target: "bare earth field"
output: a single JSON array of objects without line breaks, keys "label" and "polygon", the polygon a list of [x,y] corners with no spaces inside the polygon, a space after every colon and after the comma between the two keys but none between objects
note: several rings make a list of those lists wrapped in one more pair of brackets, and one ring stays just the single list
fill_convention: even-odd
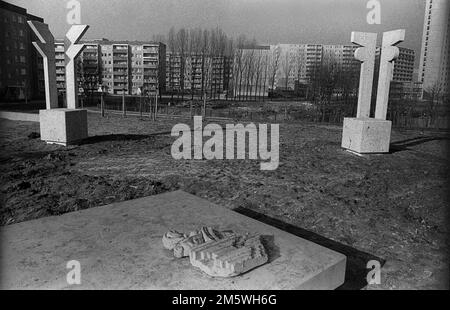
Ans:
[{"label": "bare earth field", "polygon": [[448,175],[448,136],[437,133],[411,131],[405,132],[394,131],[392,154],[360,157],[345,152],[340,147],[342,128],[335,126],[304,124],[280,124],[280,167],[274,172],[260,172],[259,161],[241,160],[227,161],[176,161],[171,156],[172,138],[169,133],[175,121],[161,120],[157,122],[130,117],[125,119],[115,115],[103,120],[96,114],[89,114],[89,131],[91,138],[83,145],[67,148],[45,144],[32,133],[39,132],[39,124],[0,120],[1,155],[0,160],[2,202],[0,216],[0,225],[7,225],[47,216],[51,216],[174,190],[181,189],[230,209],[238,208],[252,211],[323,238],[342,247],[344,254],[349,255],[350,270],[348,275],[352,280],[347,288],[363,288],[367,271],[353,270],[355,266],[367,263],[365,252],[383,261],[382,284],[366,287],[370,289],[448,289]]}]

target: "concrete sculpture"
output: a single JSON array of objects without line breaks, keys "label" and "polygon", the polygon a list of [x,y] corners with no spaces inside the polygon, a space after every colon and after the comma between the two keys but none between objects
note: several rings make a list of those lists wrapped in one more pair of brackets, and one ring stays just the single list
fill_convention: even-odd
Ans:
[{"label": "concrete sculpture", "polygon": [[90,27],[87,25],[73,25],[67,33],[65,39],[64,46],[65,44],[66,66],[66,82],[67,104],[67,109],[76,109],[78,105],[78,88],[76,74],[76,65],[75,60],[83,50],[85,44],[77,44],[81,39],[88,29]]},{"label": "concrete sculpture", "polygon": [[373,78],[375,63],[376,45],[377,35],[372,33],[366,33],[352,32],[352,42],[361,46],[355,53],[355,58],[361,61],[361,71],[358,102],[358,109],[356,118],[345,118],[344,123],[342,143],[342,147],[346,149],[360,154],[379,153],[389,153],[392,122],[386,120],[389,94],[390,85],[393,72],[393,62],[399,55],[399,50],[395,45],[403,41],[405,37],[405,30],[396,30],[383,33],[383,41],[381,50],[379,76],[375,114],[375,118],[370,118],[370,108],[372,96]]},{"label": "concrete sculpture", "polygon": [[77,109],[77,85],[76,76],[75,59],[81,52],[84,46],[83,44],[77,44],[89,27],[86,25],[75,25],[70,28],[66,35],[65,43],[66,57],[66,86],[67,108],[63,109],[57,109],[58,103],[57,99],[54,39],[47,25],[33,21],[28,21],[29,25],[41,42],[34,42],[34,45],[44,58],[44,69],[46,73],[46,110],[41,110],[39,115],[41,139],[48,143],[64,145],[75,144],[88,137],[87,115],[87,111]]},{"label": "concrete sculpture", "polygon": [[58,108],[58,97],[56,83],[56,73],[55,54],[54,37],[49,29],[48,25],[37,21],[28,21],[28,24],[39,41],[32,43],[42,57],[43,59],[44,78],[45,88],[46,105],[46,109]]},{"label": "concrete sculpture", "polygon": [[189,257],[192,265],[199,268],[204,272],[213,277],[232,277],[246,272],[264,264],[268,261],[268,256],[259,235],[238,235],[228,232],[220,232],[215,230],[210,227],[202,227],[200,230],[185,234],[174,231],[170,231],[163,236],[163,244],[166,249],[173,251],[174,256],[178,258]]}]

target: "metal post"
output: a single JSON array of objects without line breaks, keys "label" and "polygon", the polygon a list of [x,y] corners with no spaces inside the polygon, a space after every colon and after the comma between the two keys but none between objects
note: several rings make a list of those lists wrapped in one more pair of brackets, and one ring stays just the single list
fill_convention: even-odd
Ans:
[{"label": "metal post", "polygon": [[158,107],[158,90],[156,90],[155,101],[155,109],[154,119],[156,122],[157,117]]},{"label": "metal post", "polygon": [[206,91],[204,96],[203,103],[203,111],[202,115],[203,113],[203,117],[205,120],[206,116]]},{"label": "metal post", "polygon": [[125,88],[122,93],[122,107],[123,117],[126,117],[126,113],[125,100]]},{"label": "metal post", "polygon": [[102,90],[101,95],[101,116],[104,117],[105,117],[105,111],[104,98],[104,94]]},{"label": "metal post", "polygon": [[141,114],[143,114],[142,107],[142,93],[140,96],[140,102],[139,109],[140,113],[140,117],[141,119],[143,115]]}]

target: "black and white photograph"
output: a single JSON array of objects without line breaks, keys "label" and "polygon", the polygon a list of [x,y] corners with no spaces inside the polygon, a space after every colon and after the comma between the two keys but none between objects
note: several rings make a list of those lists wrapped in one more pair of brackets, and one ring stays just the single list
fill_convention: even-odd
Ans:
[{"label": "black and white photograph", "polygon": [[146,291],[167,305],[191,305],[202,308],[226,305],[277,305],[300,298],[296,291],[440,291],[450,289],[449,256],[450,105],[449,76],[450,0],[0,0],[0,291],[99,291]]}]

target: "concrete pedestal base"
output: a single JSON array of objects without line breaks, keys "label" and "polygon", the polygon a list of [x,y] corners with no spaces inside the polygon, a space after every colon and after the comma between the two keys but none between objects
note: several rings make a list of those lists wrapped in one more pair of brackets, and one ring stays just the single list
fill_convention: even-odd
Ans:
[{"label": "concrete pedestal base", "polygon": [[40,110],[40,126],[41,140],[45,141],[48,143],[64,145],[65,146],[78,143],[88,137],[87,110],[61,109],[52,109],[48,110]]},{"label": "concrete pedestal base", "polygon": [[[0,260],[0,289],[119,289],[226,290],[310,289],[336,289],[345,282],[346,256],[316,244],[181,191],[178,191],[90,209],[55,217],[44,218],[0,228],[0,238],[2,245]],[[189,258],[177,259],[172,252],[165,249],[161,240],[163,235],[170,229],[186,232],[198,229],[206,225],[220,231],[232,231],[238,234],[250,233],[262,235],[269,260],[266,264],[234,278],[213,278],[190,264]],[[70,285],[67,281],[67,274],[72,270],[67,268],[67,262],[77,259],[81,268],[81,285]]]},{"label": "concrete pedestal base", "polygon": [[381,153],[389,153],[392,123],[391,121],[381,120],[369,118],[345,118],[344,121],[342,147],[360,154]]}]

